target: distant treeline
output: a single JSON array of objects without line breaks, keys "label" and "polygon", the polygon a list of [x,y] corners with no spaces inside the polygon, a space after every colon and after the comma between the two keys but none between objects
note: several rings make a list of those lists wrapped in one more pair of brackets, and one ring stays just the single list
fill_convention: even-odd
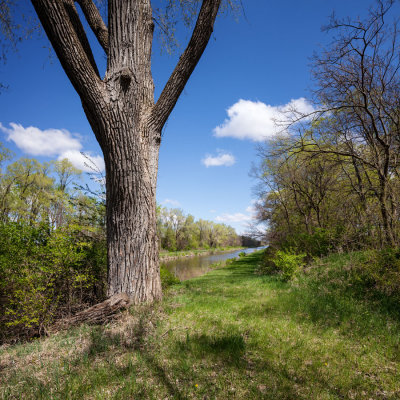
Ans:
[{"label": "distant treeline", "polygon": [[158,230],[161,248],[171,251],[196,249],[201,248],[207,249],[211,248],[231,246],[242,246],[242,239],[236,233],[235,229],[228,225],[215,223],[211,221],[200,219],[197,222],[191,214],[186,215],[181,209],[171,209],[160,207],[158,209]]},{"label": "distant treeline", "polygon": [[253,238],[249,236],[242,236],[244,235],[240,236],[241,244],[244,247],[249,247],[253,248],[255,247],[259,247],[262,245],[261,241]]}]

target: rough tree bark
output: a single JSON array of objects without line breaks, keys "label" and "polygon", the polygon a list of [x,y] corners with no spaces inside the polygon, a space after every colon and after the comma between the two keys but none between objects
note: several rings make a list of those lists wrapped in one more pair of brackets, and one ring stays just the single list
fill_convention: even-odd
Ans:
[{"label": "rough tree bark", "polygon": [[156,229],[156,185],[161,131],[209,41],[221,0],[203,0],[194,30],[188,45],[156,103],[154,99],[154,86],[151,71],[151,54],[154,25],[150,0],[108,0],[108,28],[92,0],[77,0],[90,26],[107,55],[107,70],[103,80],[100,76],[90,46],[73,0],[31,0],[46,33],[64,70],[81,99],[84,111],[102,149],[106,166],[108,269],[108,296],[126,292],[133,303],[151,302],[161,297],[161,290]]}]

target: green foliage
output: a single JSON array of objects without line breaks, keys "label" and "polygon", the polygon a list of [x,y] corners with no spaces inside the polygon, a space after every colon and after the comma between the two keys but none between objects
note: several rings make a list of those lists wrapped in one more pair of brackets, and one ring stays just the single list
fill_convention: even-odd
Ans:
[{"label": "green foliage", "polygon": [[285,241],[281,245],[282,248],[287,249],[294,249],[306,253],[310,257],[319,257],[327,255],[335,249],[335,245],[339,240],[340,232],[339,227],[335,227],[335,232],[331,229],[320,228],[316,227],[312,233],[302,232],[294,232],[286,237]]},{"label": "green foliage", "polygon": [[281,251],[283,250],[278,250],[275,255],[273,259],[274,264],[275,264],[277,269],[281,272],[281,276],[284,281],[288,281],[295,277],[301,270],[304,266],[304,262],[305,254],[295,254],[291,252]]},{"label": "green foliage", "polygon": [[226,267],[232,265],[232,264],[235,260],[235,258],[229,258],[231,259],[227,259],[225,262],[225,265]]},{"label": "green foliage", "polygon": [[259,275],[273,275],[278,273],[279,271],[276,265],[273,261],[274,258],[276,254],[276,249],[271,246],[268,246],[262,253],[262,260],[260,264],[256,267],[255,273]]},{"label": "green foliage", "polygon": [[239,258],[245,257],[246,255],[246,253],[244,252],[240,252],[238,255]]},{"label": "green foliage", "polygon": [[350,267],[349,271],[351,284],[356,288],[358,292],[372,296],[396,307],[400,307],[400,248],[393,249],[388,248],[381,250],[374,250],[366,251],[362,253],[350,263]]},{"label": "green foliage", "polygon": [[[29,337],[43,333],[54,319],[68,315],[104,299],[105,293],[106,275],[105,210],[104,203],[71,188],[81,173],[66,159],[49,163],[41,163],[34,159],[22,158],[9,164],[5,172],[0,169],[0,342],[5,339],[14,340],[24,336]],[[0,168],[3,162],[11,159],[10,152],[0,144]]]},{"label": "green foliage", "polygon": [[263,257],[263,262],[258,267],[255,272],[261,275],[268,275],[279,274],[283,281],[288,281],[292,279],[300,273],[305,264],[304,261],[306,257],[306,254],[297,254],[292,251],[294,250],[277,250],[269,246],[264,252]]},{"label": "green foliage", "polygon": [[163,265],[161,265],[160,270],[160,274],[162,287],[164,290],[175,284],[181,283],[180,282],[180,280],[173,274]]},{"label": "green foliage", "polygon": [[2,223],[0,227],[0,298],[5,300],[1,302],[0,338],[10,332],[16,335],[30,335],[34,333],[40,334],[55,318],[79,310],[84,305],[96,302],[104,298],[104,285],[106,274],[105,245],[81,234],[80,227],[75,225],[53,231],[45,223],[38,226],[32,226],[25,223]]}]

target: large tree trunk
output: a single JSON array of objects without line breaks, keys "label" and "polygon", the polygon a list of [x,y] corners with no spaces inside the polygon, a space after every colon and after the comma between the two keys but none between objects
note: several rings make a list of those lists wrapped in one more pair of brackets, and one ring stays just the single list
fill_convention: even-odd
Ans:
[{"label": "large tree trunk", "polygon": [[151,6],[149,1],[136,2],[111,0],[109,4],[109,11],[113,18],[109,18],[110,45],[107,71],[105,79],[110,104],[97,136],[101,139],[106,167],[107,242],[108,250],[108,295],[112,296],[118,293],[127,293],[133,303],[151,302],[161,298],[161,287],[158,256],[158,241],[156,227],[156,186],[160,132],[156,132],[151,127],[149,115],[154,105],[154,85],[151,73],[151,53],[154,23],[153,24]]},{"label": "large tree trunk", "polygon": [[161,286],[159,270],[158,249],[158,240],[156,226],[156,187],[157,165],[153,158],[158,156],[157,143],[150,143],[145,128],[138,132],[134,127],[119,124],[110,135],[109,146],[113,146],[105,158],[106,165],[107,215],[108,273],[108,293],[110,297],[118,293],[127,293],[134,303],[150,302],[161,298]]}]

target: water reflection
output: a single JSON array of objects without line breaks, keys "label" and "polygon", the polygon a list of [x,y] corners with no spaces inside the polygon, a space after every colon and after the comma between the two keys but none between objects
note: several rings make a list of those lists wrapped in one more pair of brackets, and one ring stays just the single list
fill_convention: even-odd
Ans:
[{"label": "water reflection", "polygon": [[218,262],[237,257],[240,252],[244,252],[248,254],[265,247],[261,247],[257,248],[250,248],[227,253],[223,253],[221,252],[210,255],[197,256],[178,259],[164,262],[160,263],[181,280],[185,280],[200,276],[204,274],[210,270],[210,265]]}]

